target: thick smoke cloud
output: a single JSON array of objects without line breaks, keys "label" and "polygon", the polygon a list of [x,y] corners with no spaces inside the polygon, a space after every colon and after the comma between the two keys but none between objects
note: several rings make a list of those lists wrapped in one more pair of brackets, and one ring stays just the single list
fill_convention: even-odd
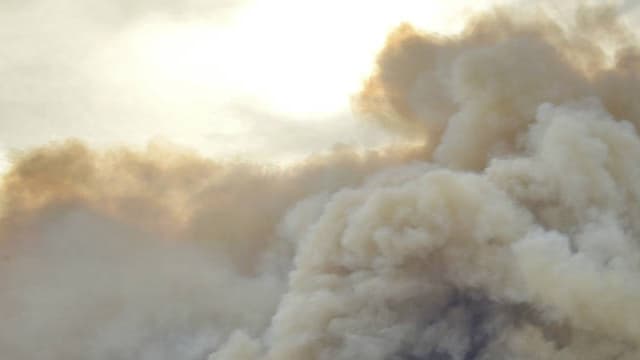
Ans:
[{"label": "thick smoke cloud", "polygon": [[[346,148],[335,149],[332,153],[309,158],[306,162],[287,168],[271,168],[245,163],[212,161],[186,150],[162,144],[152,144],[144,152],[125,149],[94,151],[76,140],[33,150],[19,157],[4,179],[1,199],[3,208],[0,241],[0,303],[3,326],[0,332],[0,349],[3,357],[18,359],[48,358],[55,359],[202,359],[225,339],[232,330],[242,329],[256,335],[265,329],[284,289],[294,244],[283,242],[281,235],[302,225],[296,217],[289,218],[287,226],[278,225],[289,207],[313,193],[320,199],[342,187],[359,185],[365,176],[390,165],[424,157],[421,147],[399,147],[362,153]],[[315,210],[298,205],[302,214]]]},{"label": "thick smoke cloud", "polygon": [[392,33],[355,105],[367,118],[427,146],[404,146],[361,153],[343,147],[291,167],[265,168],[254,164],[208,160],[186,150],[151,144],[144,152],[122,149],[96,151],[76,141],[39,148],[18,157],[3,181],[0,262],[1,354],[10,359],[210,359],[215,360],[382,359],[638,359],[640,324],[637,318],[640,290],[635,284],[640,272],[640,151],[638,94],[638,48],[633,34],[610,7],[580,7],[570,19],[540,9],[524,14],[502,9],[473,19],[463,33],[447,38],[424,34],[406,24]]},{"label": "thick smoke cloud", "polygon": [[403,25],[390,35],[387,45],[377,60],[378,68],[356,100],[357,107],[388,128],[420,136],[427,136],[438,149],[434,155],[437,160],[457,167],[481,170],[492,156],[515,151],[517,138],[531,122],[539,105],[544,102],[562,103],[589,96],[599,97],[614,116],[636,122],[640,114],[633,97],[638,85],[638,52],[633,35],[619,20],[613,7],[591,8],[578,8],[573,18],[555,22],[552,15],[541,10],[513,13],[503,9],[472,19],[464,32],[457,37],[443,37],[421,33],[409,25]]}]

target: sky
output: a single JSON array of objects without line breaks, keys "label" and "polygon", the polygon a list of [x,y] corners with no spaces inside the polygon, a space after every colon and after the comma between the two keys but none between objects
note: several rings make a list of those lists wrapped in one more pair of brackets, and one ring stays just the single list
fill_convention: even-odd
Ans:
[{"label": "sky", "polygon": [[145,146],[149,141],[166,142],[192,148],[208,156],[281,161],[329,149],[337,143],[369,147],[395,140],[393,136],[355,118],[351,108],[351,96],[361,88],[363,79],[371,72],[376,53],[381,49],[389,31],[400,23],[408,21],[427,30],[448,33],[459,31],[469,13],[488,7],[486,2],[404,0],[391,2],[343,1],[239,0],[217,1],[123,1],[38,0],[34,1],[4,1],[1,6],[0,49],[0,151],[0,169],[7,167],[12,154],[34,146],[76,138],[97,146],[122,145]]}]

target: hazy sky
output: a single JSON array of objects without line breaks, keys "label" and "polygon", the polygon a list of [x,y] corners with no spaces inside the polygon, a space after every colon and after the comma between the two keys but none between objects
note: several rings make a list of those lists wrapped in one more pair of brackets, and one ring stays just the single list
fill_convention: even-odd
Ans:
[{"label": "hazy sky", "polygon": [[[452,0],[447,2],[410,0],[376,2],[364,1],[222,0],[107,1],[92,0],[3,0],[0,6],[0,78],[0,149],[5,152],[77,136],[95,145],[142,144],[157,138],[195,148],[206,154],[229,155],[275,159],[329,148],[335,143],[370,145],[384,141],[390,136],[352,118],[349,96],[358,90],[362,80],[370,71],[376,52],[380,49],[389,30],[405,20],[430,31],[451,32],[460,28],[467,13],[487,7],[489,2]],[[626,9],[634,9],[633,2],[625,2]]]}]

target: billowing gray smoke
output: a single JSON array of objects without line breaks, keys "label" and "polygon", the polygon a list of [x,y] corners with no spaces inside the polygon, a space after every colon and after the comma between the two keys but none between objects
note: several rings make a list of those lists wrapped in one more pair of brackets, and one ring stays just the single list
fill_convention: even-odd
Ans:
[{"label": "billowing gray smoke", "polygon": [[427,144],[423,147],[398,146],[384,151],[358,153],[344,148],[284,170],[207,160],[183,150],[152,147],[143,153],[122,149],[99,152],[75,142],[33,150],[19,158],[4,180],[0,256],[0,354],[9,359],[196,359],[228,360],[373,359],[487,360],[495,359],[638,359],[640,342],[640,240],[640,107],[635,99],[640,90],[640,51],[634,38],[610,7],[578,8],[574,17],[560,22],[541,11],[518,17],[503,9],[474,19],[462,34],[448,38],[424,34],[405,24],[392,34],[377,61],[377,68],[354,103],[366,118]]}]

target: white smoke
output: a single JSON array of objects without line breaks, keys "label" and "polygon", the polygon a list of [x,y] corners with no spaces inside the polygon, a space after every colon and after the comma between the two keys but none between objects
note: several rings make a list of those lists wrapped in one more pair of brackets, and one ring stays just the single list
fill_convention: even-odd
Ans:
[{"label": "white smoke", "polygon": [[[637,175],[633,164],[640,151],[640,142],[631,124],[614,120],[596,100],[560,106],[541,104],[535,123],[526,134],[524,155],[493,160],[482,173],[455,172],[444,167],[415,167],[381,174],[362,188],[337,192],[327,203],[322,214],[302,236],[289,286],[274,317],[267,345],[269,359],[376,359],[399,358],[494,359],[498,358],[537,359],[610,359],[623,354],[630,359],[638,356],[634,346],[640,330],[634,315],[640,289],[632,284],[640,266],[637,241],[632,240],[638,229],[636,197],[640,194]],[[228,346],[246,346],[235,339]]]},{"label": "white smoke", "polygon": [[76,142],[37,148],[17,158],[3,180],[0,234],[0,355],[12,359],[213,359],[217,360],[382,359],[637,359],[640,355],[640,324],[637,320],[640,289],[634,282],[640,273],[640,167],[639,108],[634,98],[640,89],[637,40],[610,7],[583,7],[560,25],[543,12],[520,18],[502,9],[472,20],[466,31],[449,39],[421,33],[405,24],[392,34],[377,61],[377,68],[354,103],[369,119],[426,146],[399,145],[385,150],[360,153],[343,147],[291,167],[276,169],[244,163],[210,161],[184,150],[151,147],[145,152],[117,149],[99,152]]},{"label": "white smoke", "polygon": [[[12,241],[20,241],[0,265],[3,294],[1,298],[3,326],[0,332],[0,347],[3,357],[14,359],[48,358],[53,359],[193,359],[202,358],[218,344],[226,333],[239,326],[245,329],[259,329],[268,323],[268,315],[274,308],[283,285],[281,280],[269,274],[249,278],[240,276],[221,264],[220,260],[212,259],[193,248],[132,229],[85,210],[71,208],[57,211],[22,237]],[[246,308],[254,308],[255,312],[247,312]]]}]

